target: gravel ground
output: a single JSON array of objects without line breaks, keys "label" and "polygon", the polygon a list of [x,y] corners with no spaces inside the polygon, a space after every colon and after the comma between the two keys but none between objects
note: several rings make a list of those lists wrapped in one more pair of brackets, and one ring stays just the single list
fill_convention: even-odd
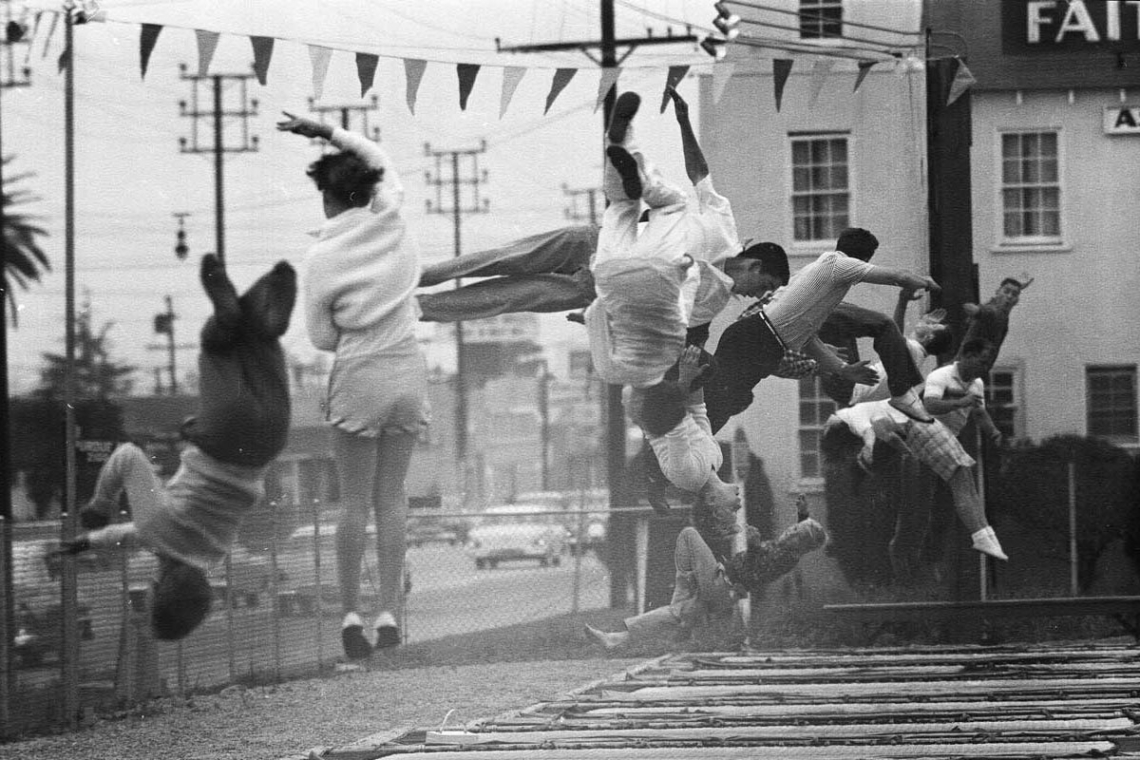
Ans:
[{"label": "gravel ground", "polygon": [[563,695],[596,680],[619,673],[647,659],[595,659],[496,663],[362,671],[254,688],[232,686],[216,694],[149,702],[146,712],[115,719],[98,719],[93,726],[72,733],[0,744],[0,757],[22,760],[151,760],[158,757],[180,760],[267,760],[300,755],[317,746],[334,748],[398,727],[436,728],[446,720],[449,726],[489,717]]}]

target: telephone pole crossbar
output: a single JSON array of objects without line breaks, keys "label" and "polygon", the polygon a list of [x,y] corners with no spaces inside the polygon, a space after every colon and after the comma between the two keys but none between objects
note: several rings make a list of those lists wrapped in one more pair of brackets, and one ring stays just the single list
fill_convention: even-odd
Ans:
[{"label": "telephone pole crossbar", "polygon": [[[180,151],[184,153],[213,153],[215,173],[215,198],[216,254],[224,264],[225,258],[224,188],[224,153],[254,152],[258,150],[258,137],[249,133],[249,117],[257,115],[258,101],[248,98],[248,80],[253,79],[254,74],[216,74],[204,75],[190,74],[186,65],[181,64],[181,78],[192,83],[192,99],[189,106],[185,100],[179,103],[181,115],[192,119],[191,138],[179,137]],[[225,138],[224,121],[227,117],[239,118],[241,126],[239,138],[234,144],[227,144]],[[239,106],[227,110],[223,104],[223,88],[228,83],[237,83],[239,92]],[[199,139],[199,119],[209,118],[213,120],[213,138],[212,145],[205,146]],[[212,84],[212,106],[207,110],[200,105],[200,86],[206,83]]]}]

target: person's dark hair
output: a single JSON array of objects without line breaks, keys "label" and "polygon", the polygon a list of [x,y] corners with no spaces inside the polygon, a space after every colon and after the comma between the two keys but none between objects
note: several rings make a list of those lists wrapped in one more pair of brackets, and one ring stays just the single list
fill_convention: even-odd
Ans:
[{"label": "person's dark hair", "polygon": [[646,433],[656,436],[664,435],[681,422],[686,413],[685,401],[687,393],[676,382],[664,381],[646,389],[644,395],[641,425]]},{"label": "person's dark hair", "polygon": [[761,272],[775,277],[783,284],[787,284],[790,275],[786,252],[781,246],[773,242],[760,242],[747,247],[738,255],[742,258],[761,261]]},{"label": "person's dark hair", "polygon": [[212,600],[212,590],[204,572],[200,569],[179,561],[164,557],[160,561],[159,575],[152,585],[150,599],[151,626],[156,638],[163,640],[177,640],[185,637],[200,625],[209,613]]},{"label": "person's dark hair", "polygon": [[941,326],[932,330],[924,348],[931,356],[939,356],[951,350],[953,342],[953,332],[948,326]]},{"label": "person's dark hair", "polygon": [[346,152],[325,154],[309,166],[306,173],[315,183],[319,191],[328,192],[340,202],[351,207],[359,207],[367,205],[370,201],[373,187],[383,178],[383,169],[370,167],[356,155]]},{"label": "person's dark hair", "polygon": [[1017,287],[1019,291],[1024,287],[1021,281],[1013,277],[1005,277],[999,284],[998,289],[999,289],[1007,284],[1011,284]]},{"label": "person's dark hair", "polygon": [[992,351],[993,347],[993,343],[983,338],[973,338],[964,342],[959,349],[959,356],[982,356]]},{"label": "person's dark hair", "polygon": [[837,250],[849,256],[865,261],[869,261],[879,246],[879,241],[870,231],[860,228],[847,228],[841,232],[836,245]]}]

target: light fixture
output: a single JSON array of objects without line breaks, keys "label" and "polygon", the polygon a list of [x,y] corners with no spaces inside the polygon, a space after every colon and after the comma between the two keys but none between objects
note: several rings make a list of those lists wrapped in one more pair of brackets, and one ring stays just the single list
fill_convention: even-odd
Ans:
[{"label": "light fixture", "polygon": [[722,33],[726,40],[730,40],[734,39],[739,35],[739,31],[738,27],[741,22],[740,16],[732,12],[724,1],[713,4],[716,10],[718,15],[713,21],[714,26]]},{"label": "light fixture", "polygon": [[715,60],[722,60],[728,55],[724,45],[724,41],[710,36],[705,38],[700,44],[700,47]]}]

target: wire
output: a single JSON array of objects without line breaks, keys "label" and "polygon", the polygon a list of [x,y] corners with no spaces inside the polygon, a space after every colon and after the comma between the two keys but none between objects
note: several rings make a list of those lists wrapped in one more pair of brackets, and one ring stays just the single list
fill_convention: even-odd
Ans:
[{"label": "wire", "polygon": [[[831,20],[821,14],[817,14],[804,11],[795,11],[758,3],[746,2],[742,0],[728,0],[734,5],[752,9],[766,11],[815,20]],[[913,36],[921,38],[923,31],[911,31],[851,21],[843,18],[842,25],[884,32],[904,36]]]}]

